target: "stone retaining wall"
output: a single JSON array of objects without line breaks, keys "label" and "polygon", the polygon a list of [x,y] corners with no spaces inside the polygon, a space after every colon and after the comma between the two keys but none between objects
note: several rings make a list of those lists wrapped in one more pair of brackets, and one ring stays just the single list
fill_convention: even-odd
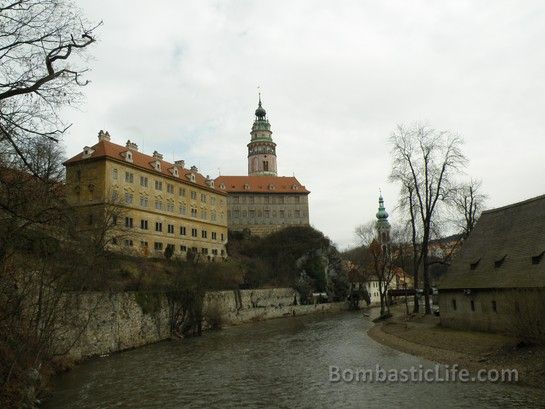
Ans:
[{"label": "stone retaining wall", "polygon": [[[56,344],[57,351],[77,360],[92,356],[101,355],[133,348],[170,338],[170,317],[167,299],[164,294],[148,294],[132,292],[114,293],[104,293],[94,292],[74,297],[78,313],[64,319],[61,334]],[[299,301],[295,291],[289,288],[210,292],[205,295],[204,312],[212,308],[219,312],[223,324],[235,325],[247,322],[290,316],[310,314],[310,313],[339,311],[346,308],[345,302],[311,305],[294,305],[294,300]],[[85,327],[80,335],[78,328]],[[74,339],[78,340],[73,346]]]}]

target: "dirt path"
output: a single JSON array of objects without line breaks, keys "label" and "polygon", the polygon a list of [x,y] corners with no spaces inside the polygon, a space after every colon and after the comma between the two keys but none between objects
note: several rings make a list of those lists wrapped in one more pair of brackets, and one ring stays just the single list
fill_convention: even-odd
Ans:
[{"label": "dirt path", "polygon": [[469,331],[463,331],[440,327],[438,317],[422,316],[406,316],[404,308],[397,306],[392,309],[393,317],[383,322],[377,323],[368,331],[368,335],[374,340],[397,350],[451,366],[456,364],[461,368],[466,368],[472,372],[482,369],[509,369],[513,368],[518,370],[520,383],[535,386],[542,387],[545,383],[545,346],[522,346],[517,339],[499,334]]}]

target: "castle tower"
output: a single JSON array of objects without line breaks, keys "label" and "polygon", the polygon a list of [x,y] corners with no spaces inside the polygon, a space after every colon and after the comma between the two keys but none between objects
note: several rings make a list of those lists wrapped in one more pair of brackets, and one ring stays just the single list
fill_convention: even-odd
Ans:
[{"label": "castle tower", "polygon": [[251,140],[248,145],[248,176],[277,176],[276,149],[276,145],[272,139],[272,133],[270,129],[270,124],[266,116],[266,112],[262,105],[261,99],[259,94],[259,102],[258,107],[255,112],[255,120],[252,127],[251,136]]},{"label": "castle tower", "polygon": [[384,204],[384,200],[381,194],[379,197],[379,206],[378,211],[376,215],[377,220],[376,227],[378,235],[378,239],[383,249],[386,249],[389,244],[390,240],[390,231],[391,227],[388,221],[388,214],[385,209]]}]

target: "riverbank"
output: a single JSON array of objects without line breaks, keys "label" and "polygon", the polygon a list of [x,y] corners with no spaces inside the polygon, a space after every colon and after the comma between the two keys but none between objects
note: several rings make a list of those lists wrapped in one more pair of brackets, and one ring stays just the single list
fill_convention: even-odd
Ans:
[{"label": "riverbank", "polygon": [[392,309],[393,317],[376,324],[368,330],[368,334],[373,340],[400,351],[451,366],[455,364],[474,372],[480,369],[491,369],[512,368],[518,370],[520,384],[542,388],[545,375],[545,346],[529,345],[521,343],[518,339],[504,335],[472,331],[464,331],[441,327],[438,317],[419,315],[405,315],[404,306],[394,306]]}]

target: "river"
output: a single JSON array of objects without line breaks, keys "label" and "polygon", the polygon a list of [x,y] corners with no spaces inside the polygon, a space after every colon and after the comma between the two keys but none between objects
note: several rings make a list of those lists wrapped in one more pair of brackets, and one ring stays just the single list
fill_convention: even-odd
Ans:
[{"label": "river", "polygon": [[296,317],[248,324],[213,332],[206,332],[202,337],[160,343],[86,362],[56,378],[52,395],[45,403],[45,408],[273,408],[380,408],[399,407],[422,408],[514,408],[545,407],[545,393],[539,390],[515,385],[484,383],[397,383],[329,382],[329,367],[334,366],[344,369],[373,368],[378,364],[385,369],[419,367],[433,367],[434,363],[381,346],[366,335],[366,331],[372,324],[359,313],[342,313]]}]

